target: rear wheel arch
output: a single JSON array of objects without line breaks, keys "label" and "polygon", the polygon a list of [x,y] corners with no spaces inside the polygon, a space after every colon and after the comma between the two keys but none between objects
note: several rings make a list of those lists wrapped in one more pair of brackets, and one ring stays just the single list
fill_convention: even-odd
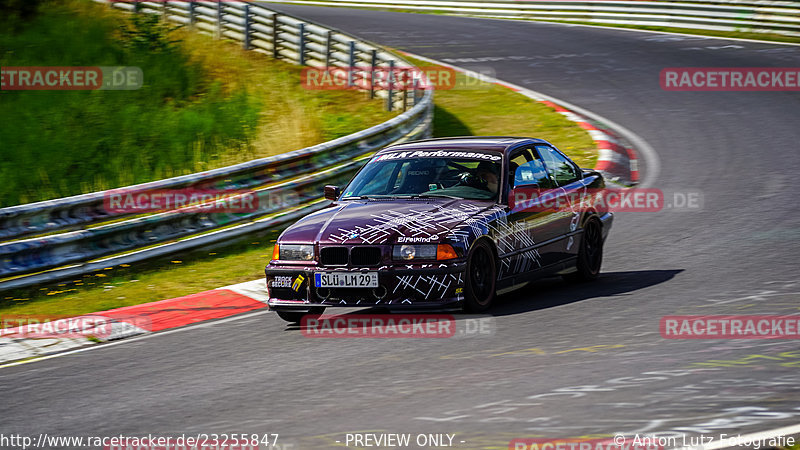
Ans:
[{"label": "rear wheel arch", "polygon": [[[600,216],[599,212],[593,208],[589,208],[583,212],[583,216],[580,222],[581,230],[585,227],[586,223],[593,218],[599,220]],[[600,224],[602,228],[602,220]]]}]

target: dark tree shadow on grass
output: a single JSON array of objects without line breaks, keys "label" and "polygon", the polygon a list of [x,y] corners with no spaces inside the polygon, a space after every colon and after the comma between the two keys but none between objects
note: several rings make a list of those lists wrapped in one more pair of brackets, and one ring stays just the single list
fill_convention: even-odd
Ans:
[{"label": "dark tree shadow on grass", "polygon": [[474,134],[471,129],[454,115],[436,104],[434,109],[433,132],[434,137],[463,136],[470,136]]}]

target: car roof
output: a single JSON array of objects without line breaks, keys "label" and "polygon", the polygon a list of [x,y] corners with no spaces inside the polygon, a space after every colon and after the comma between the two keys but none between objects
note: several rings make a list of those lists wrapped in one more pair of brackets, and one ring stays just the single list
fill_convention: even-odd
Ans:
[{"label": "car roof", "polygon": [[391,146],[385,148],[379,151],[378,154],[386,152],[401,150],[428,149],[465,149],[486,151],[504,153],[510,149],[524,143],[536,144],[540,143],[549,144],[548,142],[540,139],[525,137],[499,136],[465,136],[463,137],[454,137],[438,138],[419,140]]}]

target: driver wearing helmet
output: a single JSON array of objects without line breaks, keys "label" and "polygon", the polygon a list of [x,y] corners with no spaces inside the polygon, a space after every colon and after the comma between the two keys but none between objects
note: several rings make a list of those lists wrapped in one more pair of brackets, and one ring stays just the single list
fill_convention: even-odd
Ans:
[{"label": "driver wearing helmet", "polygon": [[483,161],[477,166],[476,173],[479,178],[485,182],[486,188],[489,191],[494,194],[498,194],[499,182],[499,178],[497,169],[498,165],[487,161]]}]

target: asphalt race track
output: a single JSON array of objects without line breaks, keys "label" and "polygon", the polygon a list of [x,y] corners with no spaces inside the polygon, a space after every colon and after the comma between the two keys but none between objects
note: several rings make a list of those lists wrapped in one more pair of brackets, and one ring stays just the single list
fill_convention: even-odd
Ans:
[{"label": "asphalt race track", "polygon": [[800,47],[560,25],[328,8],[273,5],[278,9],[343,29],[373,41],[468,68],[492,67],[497,77],[587,108],[637,133],[658,152],[661,168],[652,186],[668,191],[667,202],[698,192],[702,201],[699,208],[666,208],[660,212],[618,213],[605,249],[604,272],[595,284],[569,285],[559,280],[545,281],[507,295],[491,311],[491,332],[447,339],[309,339],[271,313],[261,313],[137,339],[0,370],[3,410],[2,433],[105,436],[150,434],[164,436],[204,433],[279,433],[278,444],[288,448],[327,448],[344,442],[347,432],[456,433],[455,448],[506,448],[512,438],[657,433],[665,435],[713,436],[772,429],[800,423],[800,343],[795,340],[666,340],[659,333],[659,319],[666,314],[797,314],[800,309],[799,269],[800,215],[794,190],[800,167],[800,92],[666,92],[659,87],[659,72],[666,67],[800,67]]}]

